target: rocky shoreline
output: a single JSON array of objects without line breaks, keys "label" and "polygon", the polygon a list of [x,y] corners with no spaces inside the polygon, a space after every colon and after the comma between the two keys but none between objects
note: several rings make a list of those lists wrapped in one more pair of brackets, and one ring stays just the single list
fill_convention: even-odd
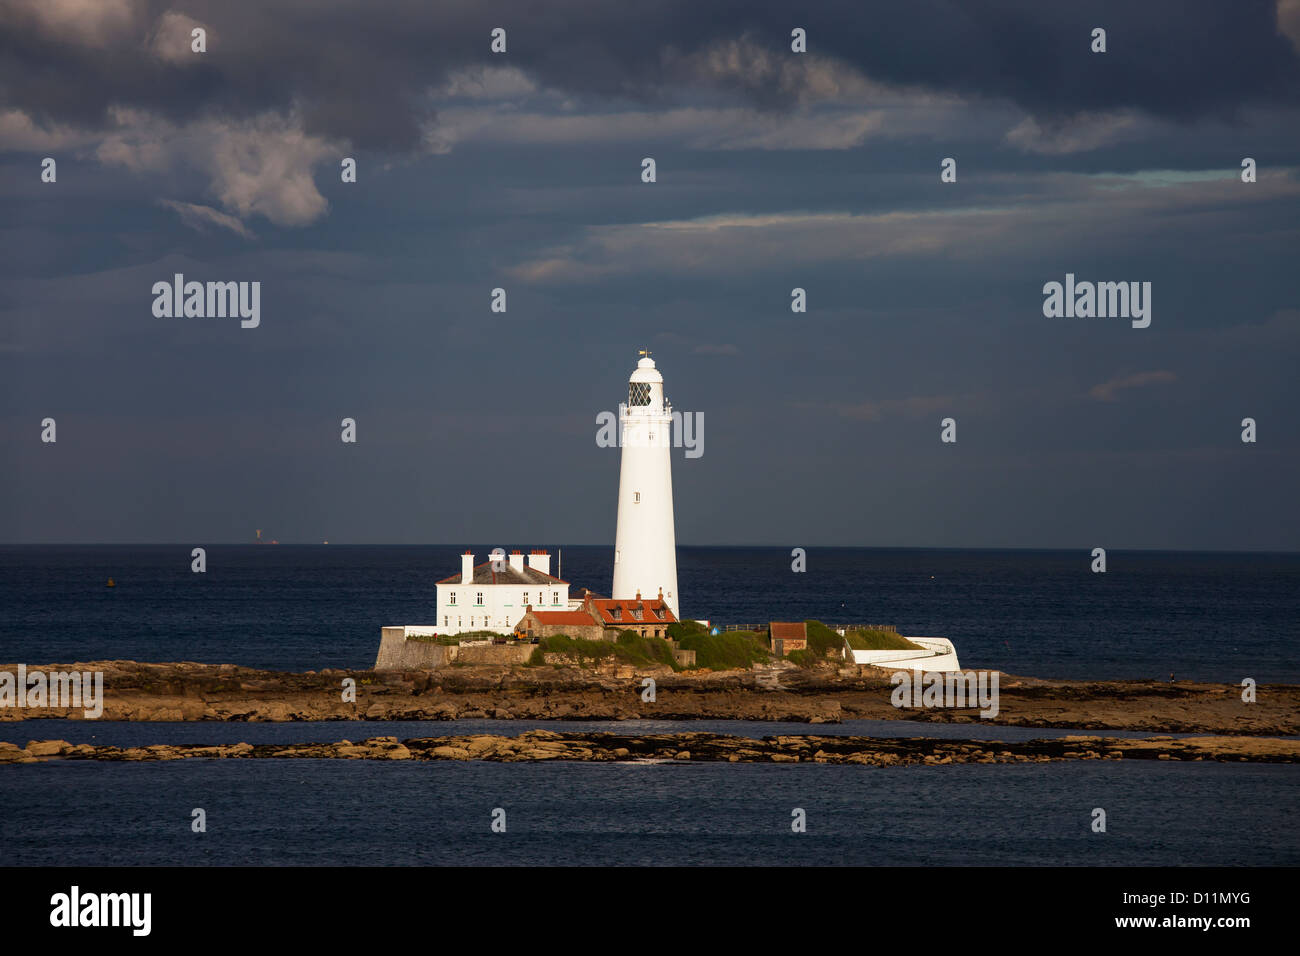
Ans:
[{"label": "rocky shoreline", "polygon": [[639,735],[534,731],[515,736],[465,735],[399,740],[392,736],[373,737],[356,743],[346,740],[330,743],[199,745],[158,745],[123,748],[70,743],[60,740],[31,741],[24,747],[0,741],[0,764],[29,764],[53,760],[164,761],[187,759],[348,759],[531,762],[554,760],[588,762],[709,762],[854,764],[874,766],[926,766],[975,763],[996,764],[1084,760],[1141,760],[1204,761],[1295,764],[1300,761],[1300,741],[1235,737],[1154,738],[1134,739],[1083,735],[1009,743],[972,740],[801,735],[754,738],[706,733]]},{"label": "rocky shoreline", "polygon": [[[977,709],[895,708],[888,674],[870,667],[799,668],[789,664],[746,671],[675,673],[666,668],[547,666],[453,666],[431,671],[393,672],[327,670],[303,673],[264,671],[229,664],[106,662],[45,665],[43,669],[104,672],[103,721],[282,721],[515,719],[546,720],[734,720],[832,723],[854,719],[897,719],[1044,728],[1236,735],[1285,736],[1300,734],[1300,685],[1260,685],[1255,703],[1243,703],[1240,685],[1178,681],[1069,681],[1001,675],[999,713],[992,719],[981,717]],[[0,720],[84,717],[81,708],[3,707]],[[643,700],[645,677],[655,680],[655,700]],[[346,699],[347,680],[355,682],[355,700]]]}]

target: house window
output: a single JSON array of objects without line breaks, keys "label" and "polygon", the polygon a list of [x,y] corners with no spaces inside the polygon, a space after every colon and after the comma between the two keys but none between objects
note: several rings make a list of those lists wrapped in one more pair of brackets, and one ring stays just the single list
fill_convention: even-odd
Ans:
[{"label": "house window", "polygon": [[611,612],[611,616],[614,621],[621,621],[621,608],[614,608]]},{"label": "house window", "polygon": [[457,595],[454,591],[449,594],[449,606],[455,606],[457,601]]},{"label": "house window", "polygon": [[483,601],[483,592],[476,592],[476,606],[482,606],[484,602]]},{"label": "house window", "polygon": [[559,604],[559,592],[552,592],[552,604]]},{"label": "house window", "polygon": [[525,607],[530,603],[529,598],[530,595],[529,592],[523,592],[523,600],[522,602]]}]

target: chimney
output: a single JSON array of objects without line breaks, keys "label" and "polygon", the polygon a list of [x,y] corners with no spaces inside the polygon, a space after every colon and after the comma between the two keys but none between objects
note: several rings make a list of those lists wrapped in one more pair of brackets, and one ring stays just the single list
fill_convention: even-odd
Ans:
[{"label": "chimney", "polygon": [[524,565],[524,557],[521,551],[514,549],[509,556],[509,563],[511,568],[515,571],[522,574]]},{"label": "chimney", "polygon": [[462,555],[461,585],[472,584],[474,563],[474,556],[472,552],[468,550]]},{"label": "chimney", "polygon": [[533,549],[528,557],[528,566],[545,574],[550,575],[550,556],[546,550]]}]

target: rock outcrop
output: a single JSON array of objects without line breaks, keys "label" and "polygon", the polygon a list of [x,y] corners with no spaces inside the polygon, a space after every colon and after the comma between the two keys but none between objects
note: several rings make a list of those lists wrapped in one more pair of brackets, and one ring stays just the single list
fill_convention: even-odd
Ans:
[{"label": "rock outcrop", "polygon": [[[999,714],[991,721],[980,717],[977,709],[895,708],[888,674],[869,667],[799,668],[789,664],[752,671],[674,673],[667,668],[455,665],[435,671],[386,672],[330,670],[302,673],[263,671],[229,665],[116,661],[44,666],[48,670],[102,670],[106,698],[101,720],[152,721],[267,721],[517,719],[543,720],[714,719],[831,723],[852,719],[896,719],[1048,728],[1123,729],[1151,732],[1282,736],[1300,734],[1300,686],[1259,685],[1256,703],[1244,704],[1237,685],[1186,682],[1045,680],[1001,674]],[[0,721],[42,717],[82,718],[81,709],[0,707]],[[648,675],[656,680],[655,701],[643,701],[641,680]],[[355,701],[344,695],[347,680],[355,682]]]},{"label": "rock outcrop", "polygon": [[533,731],[513,737],[485,735],[414,738],[399,742],[395,736],[375,737],[359,742],[251,745],[158,745],[124,748],[71,744],[63,740],[31,741],[24,748],[0,742],[0,765],[38,763],[50,760],[150,761],[186,759],[237,759],[260,758],[497,761],[599,761],[752,762],[854,764],[887,767],[973,763],[994,764],[1080,760],[1147,760],[1300,763],[1300,740],[1237,737],[1129,738],[1074,736],[1011,743],[927,738],[878,738],[851,736],[784,735],[759,739],[704,733],[635,735]]}]

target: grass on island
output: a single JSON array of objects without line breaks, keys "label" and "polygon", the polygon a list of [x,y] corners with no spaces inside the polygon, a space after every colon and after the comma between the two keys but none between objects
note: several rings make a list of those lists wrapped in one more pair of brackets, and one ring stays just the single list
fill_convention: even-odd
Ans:
[{"label": "grass on island", "polygon": [[712,636],[704,626],[692,620],[669,624],[668,635],[677,640],[680,649],[696,651],[696,667],[714,670],[748,669],[755,663],[765,663],[771,658],[766,635],[751,631],[729,631]]},{"label": "grass on island", "polygon": [[428,643],[432,643],[444,646],[458,646],[460,640],[459,636],[451,635],[436,635],[412,634],[405,637],[406,641],[414,641]]},{"label": "grass on island", "polygon": [[680,639],[679,646],[683,649],[696,651],[696,666],[713,670],[749,669],[754,663],[767,663],[770,659],[766,636],[753,631],[731,631],[715,635],[704,633],[691,635]]},{"label": "grass on island", "polygon": [[643,666],[662,664],[677,669],[671,646],[666,639],[655,637],[643,637],[631,630],[624,630],[615,641],[596,640],[573,638],[562,634],[541,638],[534,650],[528,663],[532,665],[545,664],[545,653],[557,653],[576,658],[583,667],[589,663],[612,662]]},{"label": "grass on island", "polygon": [[823,656],[832,653],[838,657],[846,639],[851,649],[866,650],[924,650],[924,649],[894,632],[871,629],[851,630],[843,637],[831,628],[817,620],[806,620],[809,649]]},{"label": "grass on island", "polygon": [[860,650],[924,650],[925,648],[893,632],[877,630],[856,630],[847,632],[845,637],[851,649]]},{"label": "grass on island", "polygon": [[493,640],[505,637],[509,638],[513,635],[507,635],[500,632],[485,630],[464,631],[453,635],[434,635],[412,634],[406,636],[406,640],[438,644],[444,646],[457,646],[463,643],[484,640]]},{"label": "grass on island", "polygon": [[[584,666],[590,663],[617,662],[636,666],[665,665],[676,671],[684,669],[674,659],[670,642],[662,638],[640,636],[634,631],[624,630],[616,641],[575,639],[566,635],[558,635],[541,639],[527,663],[535,666],[544,664],[546,653],[558,653],[575,658]],[[712,670],[748,669],[753,663],[769,661],[766,635],[744,630],[710,636],[706,628],[693,621],[673,623],[668,629],[669,636],[677,641],[679,649],[696,651],[696,667]]]}]

